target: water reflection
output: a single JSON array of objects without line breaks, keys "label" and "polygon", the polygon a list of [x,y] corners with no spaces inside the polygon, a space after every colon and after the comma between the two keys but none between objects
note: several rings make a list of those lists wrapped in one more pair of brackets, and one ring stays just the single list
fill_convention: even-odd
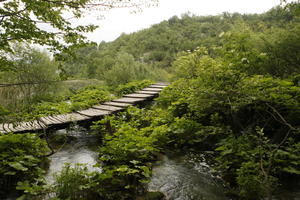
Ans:
[{"label": "water reflection", "polygon": [[72,136],[76,138],[75,140],[66,145],[56,153],[49,157],[50,161],[50,166],[46,175],[46,179],[48,183],[53,183],[54,179],[53,175],[58,172],[61,171],[65,163],[69,163],[73,164],[78,163],[85,163],[90,171],[100,171],[101,173],[101,168],[93,167],[97,162],[97,152],[90,149],[90,147],[97,146],[98,142],[97,138],[88,134],[86,130],[82,128],[77,128],[73,130],[67,130],[65,129],[59,130],[54,134],[67,134]]},{"label": "water reflection", "polygon": [[209,166],[205,161],[202,155],[197,156],[192,154],[181,156],[183,155],[171,155],[163,156],[163,160],[154,167],[152,176],[151,181],[148,186],[148,190],[153,191],[159,191],[163,192],[168,200],[223,200],[227,199],[224,194],[224,191],[222,185],[210,172]]}]

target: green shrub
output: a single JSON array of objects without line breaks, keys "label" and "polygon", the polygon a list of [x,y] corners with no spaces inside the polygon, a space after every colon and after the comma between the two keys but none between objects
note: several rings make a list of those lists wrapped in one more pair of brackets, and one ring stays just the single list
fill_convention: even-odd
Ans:
[{"label": "green shrub", "polygon": [[63,102],[55,102],[57,103],[51,102],[45,102],[41,103],[34,107],[34,109],[32,113],[29,114],[32,115],[36,117],[39,116],[44,116],[60,114],[65,113],[71,112],[70,104],[67,103],[62,101]]},{"label": "green shrub", "polygon": [[29,113],[23,113],[22,117],[26,120],[30,120],[34,119],[38,117],[53,115],[68,113],[88,108],[92,106],[93,105],[105,102],[111,100],[112,97],[105,87],[101,86],[96,86],[92,85],[94,86],[88,86],[84,88],[74,92],[74,94],[70,95],[70,97],[66,97],[58,102],[44,102],[40,103],[33,107],[33,111]]},{"label": "green shrub", "polygon": [[138,81],[130,82],[126,84],[122,85],[119,85],[116,90],[116,94],[119,96],[124,96],[122,95],[133,93],[138,90],[140,90],[154,83],[153,81],[148,80],[144,80],[142,81]]},{"label": "green shrub", "polygon": [[111,99],[110,94],[108,91],[101,90],[94,88],[85,88],[87,89],[78,92],[72,96],[70,98],[71,104],[71,108],[72,110],[76,110],[80,108],[82,109],[90,107],[93,105],[97,104],[102,103]]},{"label": "green shrub", "polygon": [[89,172],[86,166],[81,164],[76,164],[74,167],[69,164],[66,164],[60,173],[55,175],[55,179],[54,192],[56,197],[60,199],[79,200],[88,200],[97,199],[97,193],[94,193],[96,192],[92,190],[92,178],[94,177],[94,173],[93,172]]},{"label": "green shrub", "polygon": [[1,192],[6,192],[15,189],[17,182],[22,181],[32,181],[36,178],[42,173],[42,169],[40,168],[40,164],[45,160],[44,156],[49,150],[44,140],[40,139],[36,134],[25,133],[23,134],[16,134],[0,135],[0,160],[1,158],[0,167],[0,179],[1,191],[0,195],[4,194]]},{"label": "green shrub", "polygon": [[[227,52],[226,47],[209,49],[199,48],[190,53],[186,53],[174,62],[174,66],[178,79],[161,93],[157,101],[173,115],[172,121],[160,127],[153,128],[153,134],[172,145],[178,145],[180,150],[188,146],[194,149],[201,146],[200,150],[215,150],[217,165],[225,181],[230,187],[234,195],[244,199],[257,199],[273,196],[279,186],[287,184],[287,180],[294,180],[299,178],[299,162],[295,160],[299,151],[300,92],[297,76],[293,76],[292,80],[275,78],[269,75],[257,75],[259,67],[263,67],[258,56],[261,52],[248,52],[247,45],[240,49],[244,44],[233,43],[231,47],[235,50]],[[239,37],[237,41],[247,38]],[[261,131],[258,127],[264,127]]]}]

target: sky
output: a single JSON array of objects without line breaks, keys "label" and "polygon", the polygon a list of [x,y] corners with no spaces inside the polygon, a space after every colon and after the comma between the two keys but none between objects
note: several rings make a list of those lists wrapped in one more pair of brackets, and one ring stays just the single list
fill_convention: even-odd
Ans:
[{"label": "sky", "polygon": [[[262,13],[267,11],[273,7],[280,4],[280,0],[159,0],[158,5],[148,8],[143,8],[141,12],[133,13],[128,9],[122,8],[112,9],[108,11],[94,11],[89,15],[75,23],[86,25],[90,23],[100,26],[97,30],[92,33],[87,34],[88,39],[98,43],[105,40],[106,42],[114,40],[123,33],[130,33],[150,27],[152,25],[168,19],[175,15],[179,16],[182,14],[189,12],[198,16],[215,15],[225,12],[254,13]],[[105,19],[98,19],[99,15],[104,15]]]}]

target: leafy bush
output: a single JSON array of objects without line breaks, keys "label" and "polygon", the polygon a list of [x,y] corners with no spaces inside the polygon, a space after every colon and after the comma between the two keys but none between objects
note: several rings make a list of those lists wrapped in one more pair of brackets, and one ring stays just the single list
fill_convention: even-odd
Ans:
[{"label": "leafy bush", "polygon": [[88,171],[87,167],[81,164],[76,164],[74,167],[69,164],[66,164],[63,168],[61,172],[55,176],[55,180],[54,191],[56,197],[60,199],[81,200],[88,200],[97,199],[97,193],[94,193],[96,192],[92,190],[92,179],[95,175],[95,173],[91,172]]},{"label": "leafy bush", "polygon": [[[161,93],[158,101],[170,111],[174,117],[172,122],[160,128],[153,129],[155,134],[166,137],[169,142],[174,145],[179,145],[181,149],[187,146],[194,147],[202,146],[202,150],[212,150],[216,148],[217,162],[217,169],[221,171],[224,179],[230,187],[233,195],[247,199],[259,199],[265,197],[271,197],[280,185],[284,185],[288,179],[292,180],[299,178],[299,163],[293,159],[298,158],[299,128],[300,115],[299,111],[300,103],[300,90],[296,76],[293,76],[292,80],[275,78],[268,75],[256,75],[255,67],[263,67],[263,63],[258,56],[259,52],[248,52],[247,44],[232,44],[228,41],[230,45],[221,50],[214,48],[199,48],[190,53],[185,53],[174,62],[174,66],[178,79]],[[251,64],[241,61],[246,56]],[[237,41],[244,39],[241,35],[237,35]],[[226,48],[233,50],[227,52]],[[264,127],[262,130],[256,127]]]},{"label": "leafy bush", "polygon": [[68,113],[74,111],[80,110],[91,107],[93,105],[105,102],[111,100],[111,94],[106,90],[108,89],[101,86],[88,86],[84,88],[74,92],[74,94],[70,95],[71,96],[62,100],[64,101],[54,102],[43,102],[36,105],[31,113],[24,113],[22,117],[28,120],[30,120],[37,117],[60,114]]},{"label": "leafy bush", "polygon": [[70,97],[71,105],[71,110],[75,110],[87,108],[92,106],[93,105],[97,104],[102,103],[111,99],[110,94],[108,91],[102,90],[95,87],[89,87],[82,90],[81,90],[75,94]]},{"label": "leafy bush", "polygon": [[153,145],[153,138],[148,137],[143,134],[143,132],[139,131],[135,128],[129,125],[124,124],[115,132],[113,136],[106,135],[104,139],[104,146],[100,150],[100,160],[104,161],[111,164],[128,164],[126,162],[136,160],[143,161],[152,160],[152,153],[156,151]]},{"label": "leafy bush", "polygon": [[65,102],[56,102],[58,103],[50,102],[44,102],[35,106],[33,112],[29,115],[33,115],[37,117],[40,116],[45,116],[59,114],[71,112],[71,109],[69,104]]},{"label": "leafy bush", "polygon": [[144,80],[142,81],[138,81],[130,82],[126,84],[123,85],[119,85],[116,90],[116,94],[119,96],[123,96],[123,95],[132,93],[138,90],[140,90],[154,83],[153,81],[148,80]]},{"label": "leafy bush", "polygon": [[[216,150],[220,152],[220,155],[216,159],[219,163],[218,167],[224,174],[224,178],[236,191],[234,192],[246,199],[258,199],[264,196],[272,196],[279,185],[279,179],[284,176],[295,175],[300,175],[299,161],[294,160],[299,158],[299,143],[294,143],[291,139],[282,141],[281,143],[277,144],[272,143],[264,133],[262,129],[257,128],[256,133],[250,132],[237,137],[231,136],[227,137],[218,144],[219,146]],[[239,189],[234,186],[238,183]]]},{"label": "leafy bush", "polygon": [[[131,199],[145,189],[143,183],[147,182],[151,174],[151,161],[155,160],[156,156],[154,155],[158,152],[157,145],[157,138],[151,135],[151,128],[149,129],[150,122],[159,114],[153,110],[148,111],[132,107],[116,116],[109,116],[100,121],[95,123],[93,127],[94,131],[101,131],[102,134],[105,134],[103,140],[103,144],[99,152],[100,159],[103,164],[103,172],[98,177],[99,189],[99,193],[105,196],[105,199],[114,199],[122,197]],[[155,120],[156,124],[160,124],[159,120]],[[106,126],[109,122],[110,126]]]},{"label": "leafy bush", "polygon": [[7,192],[14,189],[16,187],[16,183],[20,181],[32,181],[39,176],[43,172],[39,165],[46,159],[43,157],[49,150],[45,142],[41,139],[35,134],[26,133],[24,134],[16,134],[0,135],[0,160],[1,158],[0,167],[0,184],[2,189],[0,195],[4,195],[6,191]]},{"label": "leafy bush", "polygon": [[89,173],[85,166],[76,166],[73,168],[69,165],[65,166],[62,172],[56,176],[55,191],[56,197],[64,199],[106,199],[110,200],[117,199],[132,199],[135,197],[145,189],[143,184],[148,180],[151,174],[151,166],[150,162],[155,159],[154,153],[158,151],[154,146],[155,138],[151,137],[136,127],[145,125],[135,120],[144,112],[136,108],[130,108],[126,115],[125,119],[123,113],[116,117],[112,116],[108,116],[104,119],[94,124],[93,129],[97,131],[103,131],[103,124],[111,123],[111,128],[116,131],[112,134],[111,130],[106,130],[101,147],[99,151],[99,154],[102,165],[102,173],[95,172]]}]

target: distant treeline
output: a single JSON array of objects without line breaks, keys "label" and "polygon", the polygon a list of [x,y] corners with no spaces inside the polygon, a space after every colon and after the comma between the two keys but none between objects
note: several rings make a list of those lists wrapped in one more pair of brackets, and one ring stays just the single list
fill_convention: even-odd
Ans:
[{"label": "distant treeline", "polygon": [[[94,45],[82,48],[74,52],[77,57],[71,57],[62,65],[66,76],[71,77],[95,78],[105,80],[111,84],[128,81],[128,79],[142,79],[146,77],[154,78],[163,80],[169,78],[168,74],[172,71],[171,65],[178,54],[183,51],[193,50],[200,46],[210,47],[213,46],[221,46],[225,37],[221,37],[224,33],[235,32],[240,32],[257,33],[257,38],[262,39],[265,44],[275,45],[277,39],[282,37],[281,33],[289,22],[295,19],[295,16],[285,8],[276,7],[265,13],[261,14],[253,14],[225,13],[215,16],[196,16],[189,13],[183,15],[179,17],[175,16],[151,27],[131,34],[122,34],[119,38],[112,42],[103,42],[98,45]],[[276,51],[276,46],[268,46],[268,51]],[[272,34],[277,33],[273,38],[267,37]],[[261,35],[262,31],[266,35]]]}]

